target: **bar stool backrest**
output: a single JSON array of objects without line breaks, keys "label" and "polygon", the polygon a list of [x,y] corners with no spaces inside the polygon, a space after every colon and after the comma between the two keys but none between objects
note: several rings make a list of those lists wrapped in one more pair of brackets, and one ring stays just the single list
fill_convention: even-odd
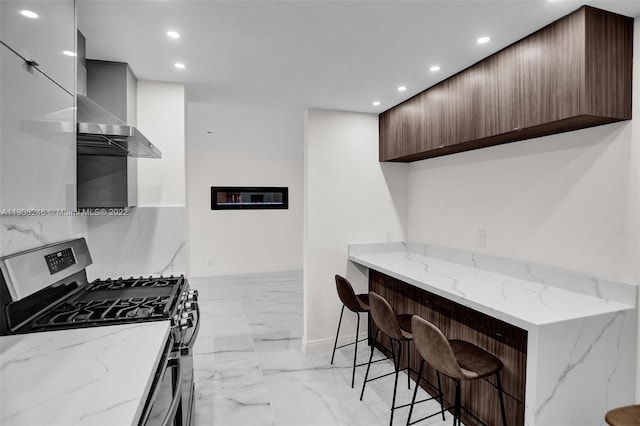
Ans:
[{"label": "bar stool backrest", "polygon": [[464,375],[448,340],[439,328],[430,322],[416,315],[412,316],[412,330],[415,347],[425,361],[438,371],[446,375],[455,379],[463,379]]},{"label": "bar stool backrest", "polygon": [[372,319],[382,332],[393,339],[399,340],[403,340],[403,336],[399,322],[393,309],[386,299],[374,292],[369,292],[369,299]]},{"label": "bar stool backrest", "polygon": [[335,275],[336,286],[339,297],[343,304],[349,309],[354,312],[362,311],[360,305],[357,300],[356,295],[349,281],[345,278],[339,275]]}]

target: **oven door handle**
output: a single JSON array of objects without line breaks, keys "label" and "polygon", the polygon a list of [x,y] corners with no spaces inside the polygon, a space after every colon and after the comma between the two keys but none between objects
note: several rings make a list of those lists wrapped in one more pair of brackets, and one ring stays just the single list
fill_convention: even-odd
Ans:
[{"label": "oven door handle", "polygon": [[191,347],[191,346],[199,331],[200,325],[200,313],[199,304],[196,302],[191,302],[195,304],[196,312],[195,328],[193,332],[190,337],[188,342],[183,344],[182,347]]},{"label": "oven door handle", "polygon": [[172,401],[169,409],[164,419],[161,424],[163,426],[169,426],[173,425],[180,403],[182,399],[182,368],[180,362],[180,358],[170,358],[168,364],[168,368],[176,368],[176,373],[174,383],[174,392]]}]

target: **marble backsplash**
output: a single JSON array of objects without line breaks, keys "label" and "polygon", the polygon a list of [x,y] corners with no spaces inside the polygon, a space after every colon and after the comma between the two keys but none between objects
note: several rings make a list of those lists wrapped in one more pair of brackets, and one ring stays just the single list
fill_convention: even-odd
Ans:
[{"label": "marble backsplash", "polygon": [[87,218],[83,216],[0,216],[0,257],[21,251],[48,244],[69,239],[83,237],[87,238],[88,232],[88,225]]},{"label": "marble backsplash", "polygon": [[130,210],[127,215],[113,216],[0,216],[0,256],[6,255],[55,242],[82,237],[86,239],[94,263],[87,270],[89,279],[111,277],[186,273],[187,266],[186,247],[186,207],[138,207]]},{"label": "marble backsplash", "polygon": [[127,276],[186,274],[187,265],[186,248],[186,239],[187,231],[185,207],[137,207],[128,216],[94,216],[89,218],[88,223],[89,234],[88,245],[94,264],[88,268],[89,279],[98,278]]},{"label": "marble backsplash", "polygon": [[406,242],[391,242],[387,243],[361,244],[349,244],[349,254],[356,254],[378,252],[410,252],[477,269],[483,270],[539,283],[544,285],[616,302],[635,305],[637,294],[637,284],[614,281],[563,270],[552,267],[492,256],[429,244]]}]

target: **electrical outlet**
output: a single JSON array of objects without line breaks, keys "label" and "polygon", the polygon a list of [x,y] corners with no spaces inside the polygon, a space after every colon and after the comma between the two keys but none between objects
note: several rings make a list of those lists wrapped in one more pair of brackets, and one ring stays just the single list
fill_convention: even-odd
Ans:
[{"label": "electrical outlet", "polygon": [[214,260],[210,259],[209,261],[208,259],[208,266],[210,267],[214,266]]},{"label": "electrical outlet", "polygon": [[486,248],[486,230],[478,230],[477,238],[478,246],[481,248]]},{"label": "electrical outlet", "polygon": [[387,242],[391,242],[393,239],[393,230],[386,230],[385,235],[385,241]]}]

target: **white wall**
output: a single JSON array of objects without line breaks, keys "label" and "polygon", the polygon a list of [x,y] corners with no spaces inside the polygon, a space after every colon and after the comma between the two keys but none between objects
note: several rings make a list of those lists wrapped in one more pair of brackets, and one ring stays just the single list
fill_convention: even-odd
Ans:
[{"label": "white wall", "polygon": [[[302,269],[302,237],[303,145],[303,111],[243,107],[190,103],[188,107],[187,158],[190,272],[191,276],[200,276]],[[285,210],[211,210],[210,186],[284,186],[289,188],[289,208]]]},{"label": "white wall", "polygon": [[162,151],[162,159],[138,159],[138,206],[185,206],[185,118],[186,110],[184,85],[173,83],[139,80],[137,90],[137,126],[148,139]]},{"label": "white wall", "polygon": [[[341,303],[336,292],[334,274],[346,275],[358,292],[366,292],[367,284],[365,274],[347,261],[347,246],[349,242],[377,242],[389,239],[400,241],[406,239],[403,225],[406,221],[407,164],[378,163],[378,115],[310,109],[306,117],[305,152],[304,300],[304,325],[303,348],[308,352],[331,349],[341,307]],[[345,315],[346,327],[343,331],[345,337],[355,333],[355,315]]]},{"label": "white wall", "polygon": [[[639,162],[638,139],[633,140],[632,122],[625,122],[505,145],[412,163],[409,170],[409,199],[408,236],[411,241],[423,242],[520,260],[580,272],[614,280],[636,281],[638,277],[638,168]],[[479,247],[477,235],[479,229],[486,230],[486,248]]]}]

